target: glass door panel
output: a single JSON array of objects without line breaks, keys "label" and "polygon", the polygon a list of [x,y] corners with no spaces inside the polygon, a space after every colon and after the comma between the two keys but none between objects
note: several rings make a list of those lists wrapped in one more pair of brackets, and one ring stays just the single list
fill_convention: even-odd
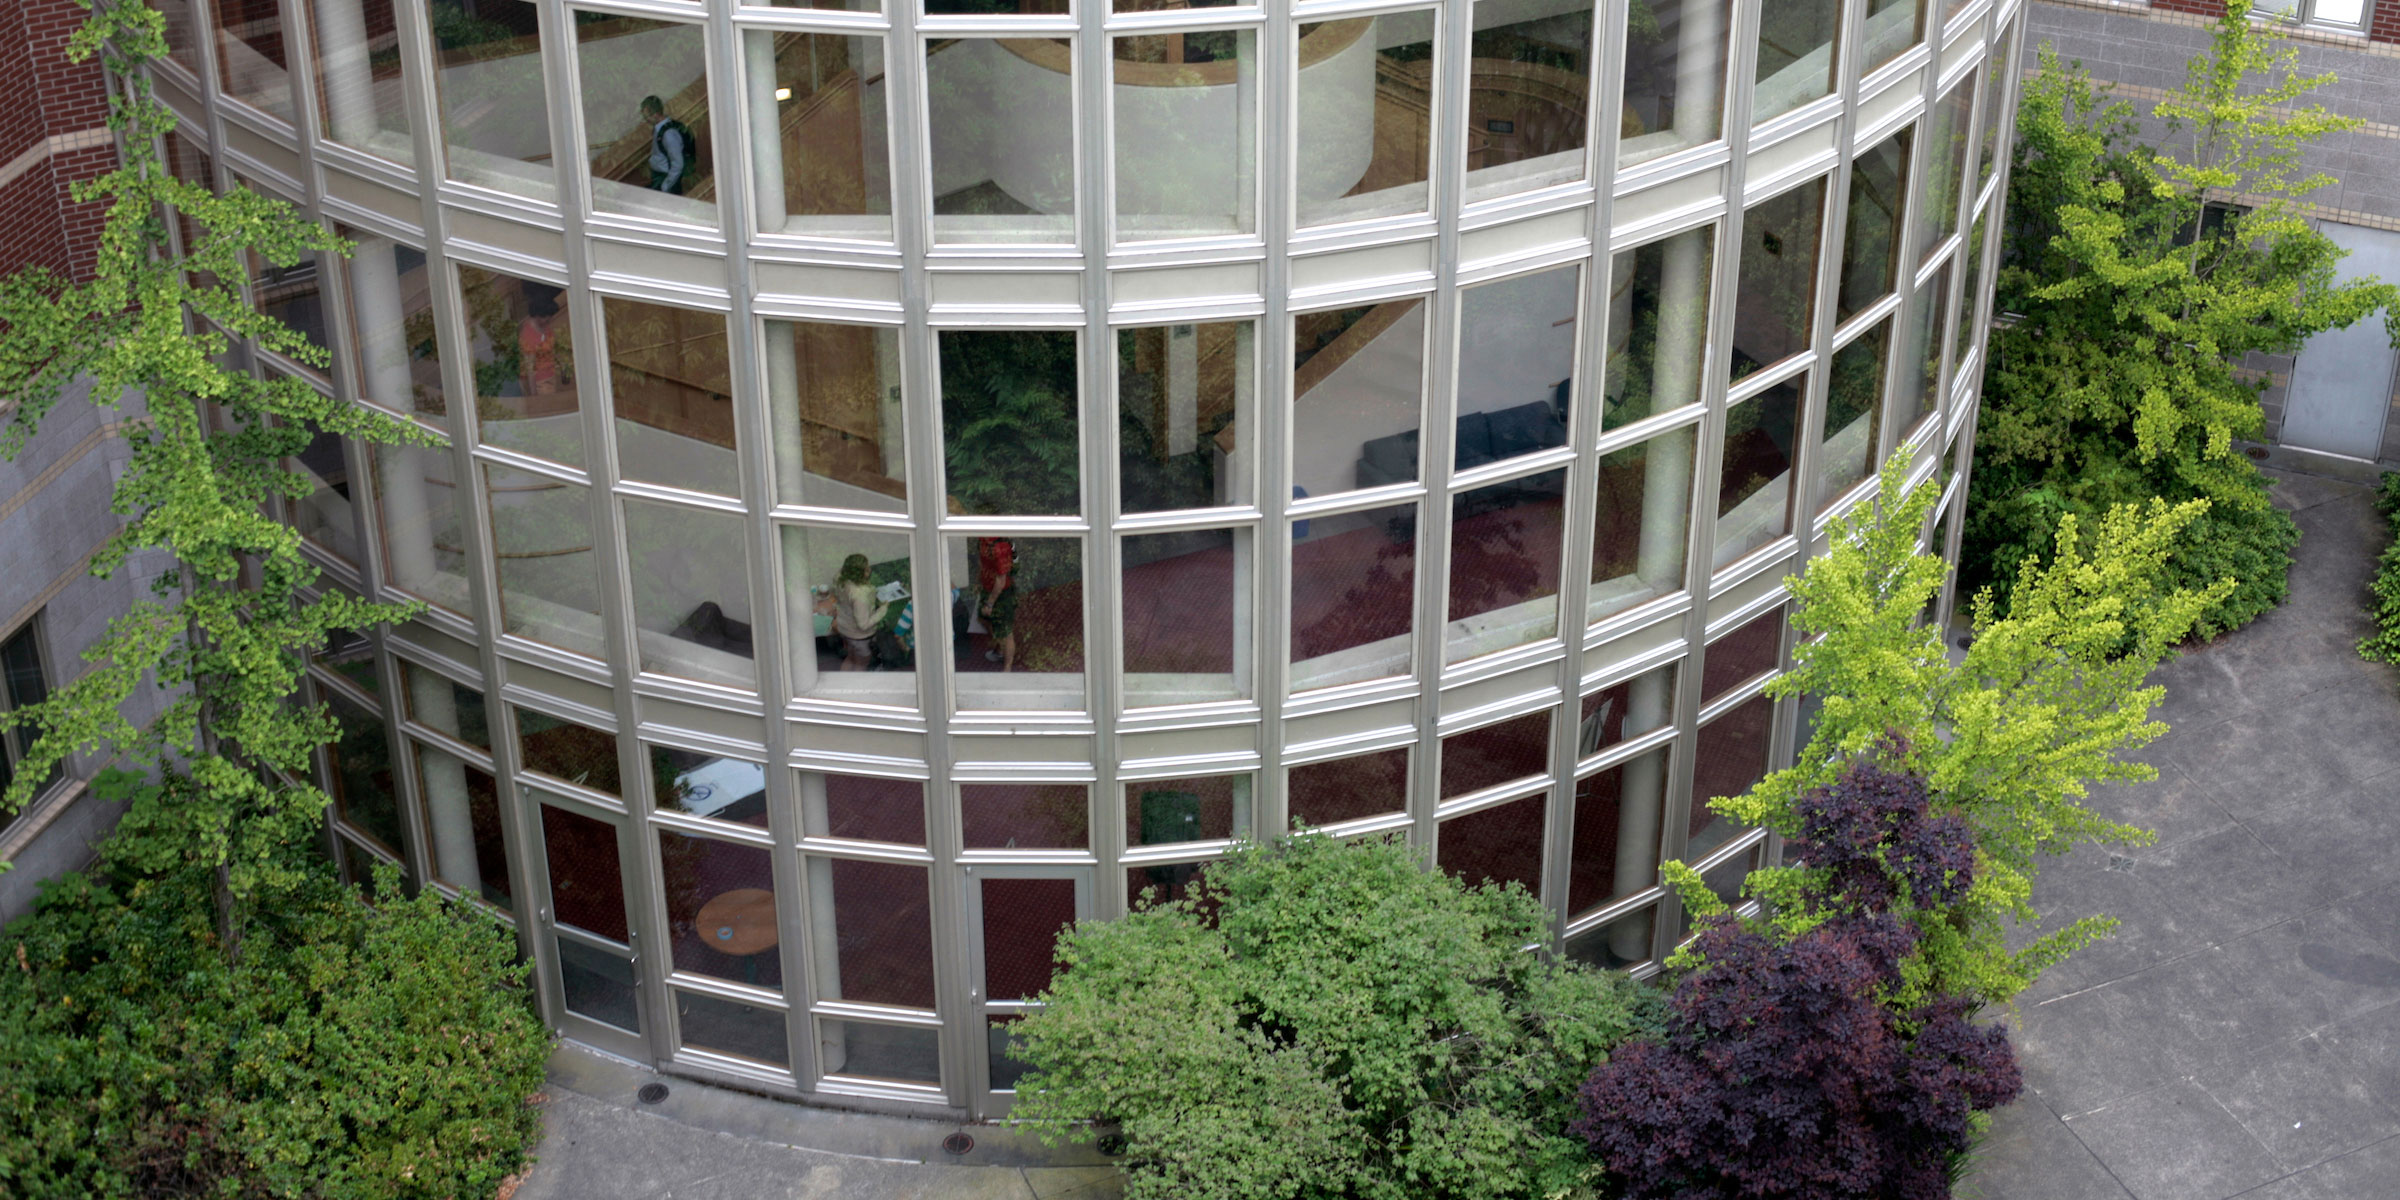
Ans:
[{"label": "glass door panel", "polygon": [[1013,1101],[1015,1084],[1027,1068],[1009,1054],[1010,1025],[1040,1005],[1032,1000],[1050,986],[1055,966],[1054,948],[1060,931],[1092,913],[1092,870],[1082,866],[977,866],[970,867],[968,928],[976,942],[973,972],[976,1019],[983,1032],[982,1076],[973,1088],[974,1107],[980,1117],[1002,1116]]},{"label": "glass door panel", "polygon": [[638,935],[630,927],[625,896],[625,873],[629,850],[621,820],[542,799],[531,804],[543,847],[541,924],[559,963],[557,991],[549,998],[563,1033],[646,1062],[650,1057],[641,1000],[642,965]]}]

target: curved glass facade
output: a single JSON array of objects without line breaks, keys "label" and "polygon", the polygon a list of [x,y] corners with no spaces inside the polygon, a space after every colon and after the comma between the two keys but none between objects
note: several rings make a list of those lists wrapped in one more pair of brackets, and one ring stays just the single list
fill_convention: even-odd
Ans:
[{"label": "curved glass facade", "polygon": [[436,445],[369,449],[325,437],[302,460],[323,486],[289,513],[340,588],[427,603],[422,619],[321,653],[311,676],[344,729],[324,761],[339,857],[475,897],[520,931],[549,1019],[569,1037],[670,1069],[790,1094],[885,1097],[993,1116],[1010,1103],[1006,1029],[1044,985],[1057,928],[1181,886],[1236,837],[1293,826],[1408,833],[1444,870],[1522,884],[1550,905],[1570,956],[1645,972],[1684,929],[1657,863],[1692,861],[1725,893],[1781,847],[1705,808],[1789,759],[1806,707],[1762,698],[1792,643],[1779,586],[1897,449],[1946,497],[1928,544],[1953,542],[1992,266],[2021,1],[1492,0],[1394,4],[1121,0],[829,0],[772,6],[669,0],[155,0],[184,21],[157,88],[186,119],[167,150],[181,174],[284,196],[358,245],[353,258],[253,273],[254,297],[333,351],[330,372],[252,352],[252,363],[417,421]]}]

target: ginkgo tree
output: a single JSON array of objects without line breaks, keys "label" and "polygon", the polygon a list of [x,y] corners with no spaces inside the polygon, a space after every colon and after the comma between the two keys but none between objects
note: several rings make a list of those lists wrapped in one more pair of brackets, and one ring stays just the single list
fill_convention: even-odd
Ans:
[{"label": "ginkgo tree", "polygon": [[[408,605],[367,603],[317,585],[319,573],[275,511],[277,498],[306,496],[313,481],[287,464],[319,431],[379,443],[423,443],[413,426],[327,396],[294,377],[257,378],[224,364],[240,342],[321,367],[328,355],[288,325],[252,307],[238,288],[254,259],[279,267],[348,247],[281,201],[237,187],[222,193],[170,173],[157,147],[178,120],[150,91],[142,67],[166,54],[163,17],[139,0],[90,0],[91,16],[68,42],[71,59],[101,58],[112,78],[109,123],[122,150],[120,166],[76,187],[76,200],[106,205],[91,277],[79,283],[35,267],[0,281],[0,396],[11,401],[0,456],[15,457],[68,390],[86,384],[96,404],[143,406],[123,435],[131,449],[112,501],[124,524],[93,558],[92,571],[107,577],[147,550],[170,557],[150,597],[137,600],[84,655],[89,667],[42,702],[0,714],[0,726],[27,725],[35,734],[0,812],[20,809],[53,765],[76,753],[104,753],[120,769],[109,777],[128,800],[117,851],[158,871],[196,861],[214,869],[218,935],[228,960],[239,958],[243,904],[262,890],[292,882],[292,847],[318,830],[328,797],[305,781],[312,750],[332,739],[333,721],[322,709],[296,704],[303,650],[331,634],[412,616]],[[126,718],[126,701],[145,685],[169,689],[174,697],[146,727]],[[189,241],[177,249],[167,230],[179,218]]]}]

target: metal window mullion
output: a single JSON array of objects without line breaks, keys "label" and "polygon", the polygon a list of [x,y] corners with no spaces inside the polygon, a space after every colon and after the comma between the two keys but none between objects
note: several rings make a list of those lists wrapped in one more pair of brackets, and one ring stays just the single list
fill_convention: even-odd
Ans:
[{"label": "metal window mullion", "polygon": [[1432,862],[1437,855],[1435,811],[1439,802],[1441,679],[1445,665],[1452,478],[1454,472],[1455,406],[1459,326],[1459,201],[1464,189],[1466,89],[1471,80],[1472,0],[1445,0],[1436,6],[1436,66],[1428,179],[1429,199],[1435,219],[1434,286],[1427,299],[1419,430],[1420,473],[1428,489],[1417,525],[1418,546],[1415,573],[1414,678],[1424,682],[1415,699],[1419,733],[1416,769],[1410,776],[1409,812],[1413,823],[1412,841]]},{"label": "metal window mullion", "polygon": [[1289,248],[1295,212],[1297,24],[1291,16],[1292,0],[1261,0],[1264,16],[1256,47],[1260,92],[1258,104],[1257,227],[1265,248],[1260,273],[1264,309],[1253,332],[1253,407],[1248,452],[1253,455],[1254,501],[1262,517],[1253,544],[1252,667],[1253,692],[1260,710],[1256,734],[1262,762],[1253,786],[1254,830],[1269,838],[1288,828],[1289,802],[1283,766],[1283,718],[1290,686],[1289,662],[1291,607],[1290,451],[1293,378]]}]

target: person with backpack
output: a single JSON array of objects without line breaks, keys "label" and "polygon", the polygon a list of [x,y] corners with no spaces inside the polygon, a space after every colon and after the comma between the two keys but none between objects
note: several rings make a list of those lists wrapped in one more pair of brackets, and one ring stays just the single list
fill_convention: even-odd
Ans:
[{"label": "person with backpack", "polygon": [[687,125],[666,115],[662,99],[654,94],[643,98],[640,103],[641,118],[652,128],[649,162],[650,189],[678,195],[682,194],[692,172],[695,144],[692,132]]}]

